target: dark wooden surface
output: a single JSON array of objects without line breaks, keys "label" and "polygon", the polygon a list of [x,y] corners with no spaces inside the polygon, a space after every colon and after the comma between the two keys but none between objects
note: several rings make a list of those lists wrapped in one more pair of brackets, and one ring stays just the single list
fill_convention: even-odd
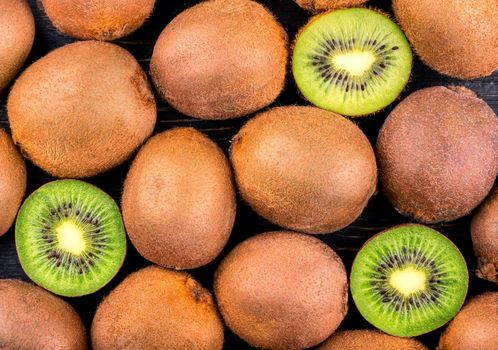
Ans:
[{"label": "dark wooden surface", "polygon": [[[319,237],[333,248],[342,258],[348,270],[358,249],[369,237],[386,228],[410,221],[393,210],[383,195],[379,193],[371,199],[367,208],[360,218],[346,229],[334,234]],[[166,24],[180,12],[199,1],[158,0],[153,14],[143,27],[131,36],[114,42],[130,51],[148,72],[149,61],[155,41]],[[156,127],[156,133],[177,126],[191,126],[206,133],[226,151],[232,137],[250,116],[232,121],[205,121],[189,118],[172,109],[156,96],[158,103],[158,121]],[[498,73],[486,78],[469,81],[461,81],[444,77],[431,70],[416,59],[410,82],[401,98],[413,91],[424,87],[438,85],[463,85],[473,90],[492,107],[494,111],[498,112]],[[212,278],[218,262],[240,241],[255,234],[277,228],[258,216],[250,209],[239,201],[236,223],[230,241],[221,255],[209,265],[191,272],[203,285],[212,290]],[[471,275],[468,297],[490,290],[498,290],[493,284],[477,279],[474,275],[476,263],[472,250],[469,232],[469,216],[456,221],[434,227],[452,240],[461,250],[467,261]],[[89,330],[94,312],[101,299],[129,273],[148,264],[129,243],[129,249],[125,264],[115,279],[101,291],[86,297],[67,299],[79,313]],[[41,57],[53,49],[73,41],[57,32],[39,8],[35,0],[30,0],[36,20],[36,37],[34,47],[26,65]],[[296,32],[309,19],[309,14],[296,6],[292,0],[258,0],[271,9],[278,19],[283,24],[292,40]],[[0,278],[18,278],[29,280],[20,267],[15,249],[13,228],[7,234],[0,238]],[[111,194],[119,203],[121,197],[122,185],[129,166],[129,162],[107,173],[87,180]],[[375,142],[379,128],[397,101],[379,114],[356,120],[372,142]],[[300,96],[289,73],[285,90],[273,105],[307,104]],[[359,314],[350,297],[349,312],[339,329],[373,328]],[[53,178],[28,162],[28,194]],[[225,348],[230,349],[245,349],[247,345],[230,332],[226,331]],[[5,106],[7,91],[0,96],[0,126],[8,130]],[[430,347],[435,348],[441,329],[418,338]],[[370,4],[391,14],[390,1],[382,0],[373,0]]]}]

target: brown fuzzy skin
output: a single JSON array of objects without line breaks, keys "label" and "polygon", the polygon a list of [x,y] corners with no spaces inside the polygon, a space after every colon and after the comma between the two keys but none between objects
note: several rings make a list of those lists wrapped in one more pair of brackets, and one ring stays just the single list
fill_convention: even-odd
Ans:
[{"label": "brown fuzzy skin", "polygon": [[428,350],[428,348],[415,339],[398,337],[393,336],[374,330],[348,330],[334,333],[330,338],[317,348],[317,350],[402,350]]},{"label": "brown fuzzy skin", "polygon": [[446,0],[442,1],[426,0],[393,0],[392,6],[398,21],[417,53],[427,65],[443,74],[462,79],[471,79],[491,75],[498,67],[498,24],[496,20],[498,16],[498,0]]},{"label": "brown fuzzy skin", "polygon": [[438,350],[493,350],[498,349],[498,292],[488,292],[475,297],[467,303],[451,322],[441,337],[439,343]]},{"label": "brown fuzzy skin", "polygon": [[165,269],[155,266],[150,266],[130,275],[107,296],[97,309],[92,325],[91,333],[93,350],[150,349],[193,350],[202,349],[211,350],[222,349],[224,338],[222,322],[210,293],[191,277],[188,274]]},{"label": "brown fuzzy skin", "polygon": [[35,31],[35,25],[32,13],[27,0],[0,0],[0,92],[5,89],[8,84],[18,72],[28,56],[31,50],[34,39]]},{"label": "brown fuzzy skin", "polygon": [[462,87],[433,87],[420,90],[411,94],[394,109],[386,120],[380,132],[377,142],[377,152],[381,183],[387,197],[398,211],[423,223],[434,223],[451,221],[468,214],[484,199],[493,186],[498,170],[498,120],[492,109],[482,100],[478,99],[472,91]]},{"label": "brown fuzzy skin", "polygon": [[298,5],[303,8],[314,13],[337,9],[339,8],[361,6],[369,0],[295,0]]},{"label": "brown fuzzy skin", "polygon": [[79,316],[69,304],[39,287],[17,280],[0,280],[0,336],[0,349],[30,350],[87,350],[87,341],[84,327]]},{"label": "brown fuzzy skin", "polygon": [[14,85],[9,96],[7,104],[8,115],[14,141],[21,146],[24,152],[35,164],[56,177],[73,178],[89,177],[101,173],[114,167],[125,161],[146,139],[152,133],[156,119],[156,105],[145,75],[138,63],[127,51],[113,44],[91,41],[70,44],[51,52],[26,69]]},{"label": "brown fuzzy skin", "polygon": [[81,40],[94,40],[109,41],[124,37],[132,33],[144,24],[146,20],[153,11],[155,0],[40,0],[47,15],[57,29],[63,33]]},{"label": "brown fuzzy skin", "polygon": [[0,128],[0,218],[0,236],[6,233],[13,223],[17,214],[26,190],[27,177],[26,170],[25,161],[13,143],[11,137],[4,131]]},{"label": "brown fuzzy skin", "polygon": [[477,276],[498,284],[498,189],[497,187],[491,195],[478,210],[474,216],[471,223],[471,234],[474,250],[478,263],[478,268],[476,272]]},{"label": "brown fuzzy skin", "polygon": [[317,345],[333,333],[342,321],[347,311],[348,288],[345,268],[339,256],[325,244],[314,237],[287,231],[277,231],[254,236],[236,246],[222,262],[218,268],[215,277],[214,288],[220,311],[228,327],[235,333],[254,347],[269,349],[302,349]]},{"label": "brown fuzzy skin", "polygon": [[241,196],[257,213],[273,223],[286,228],[309,233],[328,233],[336,231],[350,224],[360,215],[376,188],[377,180],[377,170],[374,153],[368,139],[356,125],[342,116],[313,107],[288,106],[275,108],[260,114],[248,122],[234,138],[231,148],[231,158],[237,183]]},{"label": "brown fuzzy skin", "polygon": [[192,128],[177,128],[159,134],[150,139],[142,148],[133,162],[125,182],[122,203],[124,221],[129,237],[141,255],[158,265],[179,269],[190,269],[199,267],[210,262],[221,252],[229,237],[234,223],[236,208],[235,191],[230,167],[225,156],[219,147],[205,135]]},{"label": "brown fuzzy skin", "polygon": [[184,114],[201,119],[230,119],[250,114],[272,103],[282,91],[285,81],[288,52],[288,38],[283,28],[266,8],[254,1],[248,0],[208,0],[191,7],[172,20],[164,30],[156,43],[151,61],[151,72],[152,78],[162,98]]}]

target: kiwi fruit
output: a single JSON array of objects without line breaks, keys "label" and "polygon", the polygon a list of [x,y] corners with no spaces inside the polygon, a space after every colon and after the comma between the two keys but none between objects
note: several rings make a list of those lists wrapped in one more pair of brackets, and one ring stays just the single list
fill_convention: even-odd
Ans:
[{"label": "kiwi fruit", "polygon": [[439,343],[438,350],[445,350],[498,349],[498,292],[488,292],[475,297],[468,302],[451,322],[441,337]]},{"label": "kiwi fruit", "polygon": [[426,226],[415,224],[407,224],[388,229],[376,235],[366,242],[358,253],[352,265],[350,280],[352,297],[359,311],[367,321],[384,332],[395,336],[410,337],[427,333],[444,325],[458,313],[465,299],[468,287],[468,272],[465,260],[456,246],[442,234]]},{"label": "kiwi fruit", "polygon": [[256,235],[237,245],[220,264],[215,275],[214,288],[220,311],[228,327],[241,338],[254,347],[269,349],[303,349],[319,344],[334,332],[343,319],[347,311],[347,277],[343,263],[337,254],[325,244],[316,238],[301,234],[283,231],[277,231]]},{"label": "kiwi fruit", "polygon": [[468,214],[483,201],[493,186],[498,170],[498,120],[492,109],[469,89],[462,87],[438,87],[427,88],[414,92],[402,101],[390,114],[381,128],[377,142],[377,156],[382,187],[387,197],[398,211],[420,222],[431,223],[451,221]]},{"label": "kiwi fruit", "polygon": [[93,350],[122,349],[169,349],[174,350],[193,349],[222,349],[224,337],[223,326],[211,294],[188,274],[165,269],[155,266],[150,266],[131,274],[108,295],[99,306],[94,317],[91,330]]},{"label": "kiwi fruit", "polygon": [[318,12],[330,10],[345,7],[359,6],[367,2],[369,0],[295,0],[298,5],[303,8],[309,11],[314,12]]},{"label": "kiwi fruit", "polygon": [[250,114],[272,103],[284,88],[288,55],[288,40],[286,32],[266,8],[252,0],[206,0],[182,12],[168,24],[161,34],[155,45],[150,66],[152,78],[162,98],[179,111],[189,116],[204,119],[230,119]]},{"label": "kiwi fruit", "polygon": [[471,79],[491,75],[498,67],[498,26],[496,22],[498,15],[498,2],[494,0],[447,0],[443,1],[423,0],[393,0],[392,6],[397,19],[414,48],[414,50],[427,65],[442,74],[462,79]]},{"label": "kiwi fruit", "polygon": [[376,188],[377,178],[377,171],[374,153],[368,140],[361,130],[353,123],[340,115],[313,107],[288,106],[275,108],[260,114],[248,122],[233,139],[230,152],[236,180],[242,198],[259,214],[268,220],[282,227],[309,233],[328,233],[336,231],[350,224],[359,216]]},{"label": "kiwi fruit", "polygon": [[0,348],[5,349],[28,350],[37,349],[68,350],[87,350],[87,343],[85,329],[79,316],[69,304],[46,291],[36,286],[18,280],[0,279],[0,321],[2,326],[0,333]]},{"label": "kiwi fruit", "polygon": [[106,171],[125,161],[145,140],[152,133],[156,119],[156,108],[154,98],[142,69],[132,55],[125,50],[113,44],[91,41],[70,44],[52,51],[25,70],[15,83],[9,95],[7,105],[8,116],[14,140],[34,163],[53,176],[67,178],[78,178],[89,177]]},{"label": "kiwi fruit", "polygon": [[0,0],[0,92],[4,90],[20,69],[31,51],[35,34],[35,25],[33,16],[27,0]]},{"label": "kiwi fruit", "polygon": [[141,255],[158,265],[178,269],[187,269],[196,268],[210,262],[221,252],[229,237],[234,223],[236,208],[236,200],[230,165],[220,148],[206,136],[192,128],[176,128],[159,134],[150,139],[142,148],[133,162],[125,182],[122,203],[124,221],[129,237]]},{"label": "kiwi fruit", "polygon": [[313,17],[298,34],[295,41],[292,62],[292,71],[298,88],[306,99],[320,108],[353,117],[371,114],[383,109],[397,98],[404,88],[409,79],[412,65],[412,53],[408,41],[399,27],[384,14],[374,10],[362,8],[338,9]]},{"label": "kiwi fruit", "polygon": [[396,337],[372,330],[348,330],[334,333],[329,339],[317,348],[317,350],[402,350],[429,350],[424,345],[415,339]]},{"label": "kiwi fruit", "polygon": [[142,26],[153,10],[154,6],[155,0],[41,0],[42,5],[47,15],[56,28],[63,33],[81,40],[97,40],[108,41],[117,39],[129,35]]},{"label": "kiwi fruit", "polygon": [[471,234],[474,251],[478,262],[478,268],[476,272],[477,276],[498,284],[498,188],[496,188],[490,196],[478,210],[473,217],[471,223]]},{"label": "kiwi fruit", "polygon": [[23,204],[18,215],[15,228],[16,248],[21,265],[25,272],[35,283],[56,294],[72,297],[85,295],[95,292],[105,285],[116,275],[124,260],[126,252],[126,236],[119,208],[111,197],[96,187],[78,180],[60,180],[45,184],[30,195]]},{"label": "kiwi fruit", "polygon": [[6,233],[13,223],[25,193],[27,180],[26,168],[24,159],[20,154],[7,133],[0,128],[0,218],[0,236]]}]

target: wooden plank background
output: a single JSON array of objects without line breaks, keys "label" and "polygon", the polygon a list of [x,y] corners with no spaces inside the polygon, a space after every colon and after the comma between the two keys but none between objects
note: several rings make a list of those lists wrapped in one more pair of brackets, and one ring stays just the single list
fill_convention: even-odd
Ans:
[{"label": "wooden plank background", "polygon": [[[363,215],[350,226],[335,234],[319,236],[341,256],[349,272],[353,258],[361,245],[371,236],[384,229],[410,220],[399,215],[380,192],[372,198]],[[154,43],[162,30],[178,13],[199,1],[157,0],[155,11],[145,25],[132,35],[114,42],[131,52],[147,72]],[[226,151],[232,137],[251,116],[229,121],[205,121],[189,118],[172,109],[156,96],[158,107],[158,120],[155,133],[177,126],[191,126],[207,134]],[[461,81],[441,76],[416,59],[411,80],[401,98],[420,88],[437,85],[463,85],[473,90],[497,112],[498,108],[498,73],[486,78],[469,81]],[[190,272],[204,285],[212,291],[212,278],[219,261],[239,242],[252,235],[277,228],[258,216],[239,200],[236,224],[229,242],[221,255],[212,264]],[[496,286],[475,277],[476,260],[473,254],[469,232],[469,216],[453,222],[433,227],[446,235],[460,248],[467,261],[471,275],[468,297],[490,290],[497,290]],[[129,243],[129,249],[125,264],[115,279],[102,290],[92,295],[79,298],[67,299],[76,309],[89,329],[95,309],[104,296],[131,272],[148,264]],[[55,48],[73,41],[57,32],[52,26],[35,0],[29,0],[36,19],[36,37],[34,46],[26,66]],[[284,26],[292,41],[298,29],[309,19],[309,14],[296,6],[292,0],[258,0],[270,9]],[[14,233],[12,229],[0,239],[0,278],[18,278],[29,280],[20,267],[14,246]],[[130,161],[113,170],[88,180],[110,194],[119,202],[124,180]],[[397,101],[380,113],[356,121],[372,142],[375,142],[379,128]],[[292,76],[288,74],[286,88],[273,106],[296,104],[307,104],[297,91]],[[350,297],[349,312],[339,329],[373,328],[359,314]],[[28,194],[53,178],[28,162]],[[248,346],[236,336],[226,330],[225,349],[244,349]],[[5,106],[7,91],[0,95],[0,126],[8,130]],[[441,329],[418,338],[427,345],[435,349]],[[370,5],[391,14],[390,1],[372,0]]]}]

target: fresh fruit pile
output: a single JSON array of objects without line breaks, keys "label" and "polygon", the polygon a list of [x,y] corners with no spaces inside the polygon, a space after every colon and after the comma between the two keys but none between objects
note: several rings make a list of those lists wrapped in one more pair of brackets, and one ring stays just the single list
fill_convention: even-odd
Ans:
[{"label": "fresh fruit pile", "polygon": [[[438,343],[438,350],[476,349],[498,350],[498,119],[495,111],[462,80],[478,78],[491,97],[498,94],[494,73],[498,68],[498,2],[494,0],[395,0],[379,9],[375,0],[284,0],[270,7],[290,6],[305,19],[297,31],[275,16],[262,0],[209,0],[177,5],[182,11],[165,16],[161,0],[0,0],[0,91],[5,108],[5,131],[0,128],[0,253],[14,237],[16,256],[0,257],[9,264],[20,264],[25,274],[5,274],[0,266],[0,349],[213,349],[232,348],[350,350],[428,349]],[[448,77],[446,85],[405,90],[421,78],[412,68],[423,64]],[[50,27],[50,35],[68,43],[31,59],[47,41],[39,27]],[[230,130],[230,145],[218,143],[200,130]],[[140,53],[130,46],[139,36],[148,49]],[[466,232],[464,243],[454,238],[456,224]],[[378,124],[373,135],[364,132],[372,121]]]}]

